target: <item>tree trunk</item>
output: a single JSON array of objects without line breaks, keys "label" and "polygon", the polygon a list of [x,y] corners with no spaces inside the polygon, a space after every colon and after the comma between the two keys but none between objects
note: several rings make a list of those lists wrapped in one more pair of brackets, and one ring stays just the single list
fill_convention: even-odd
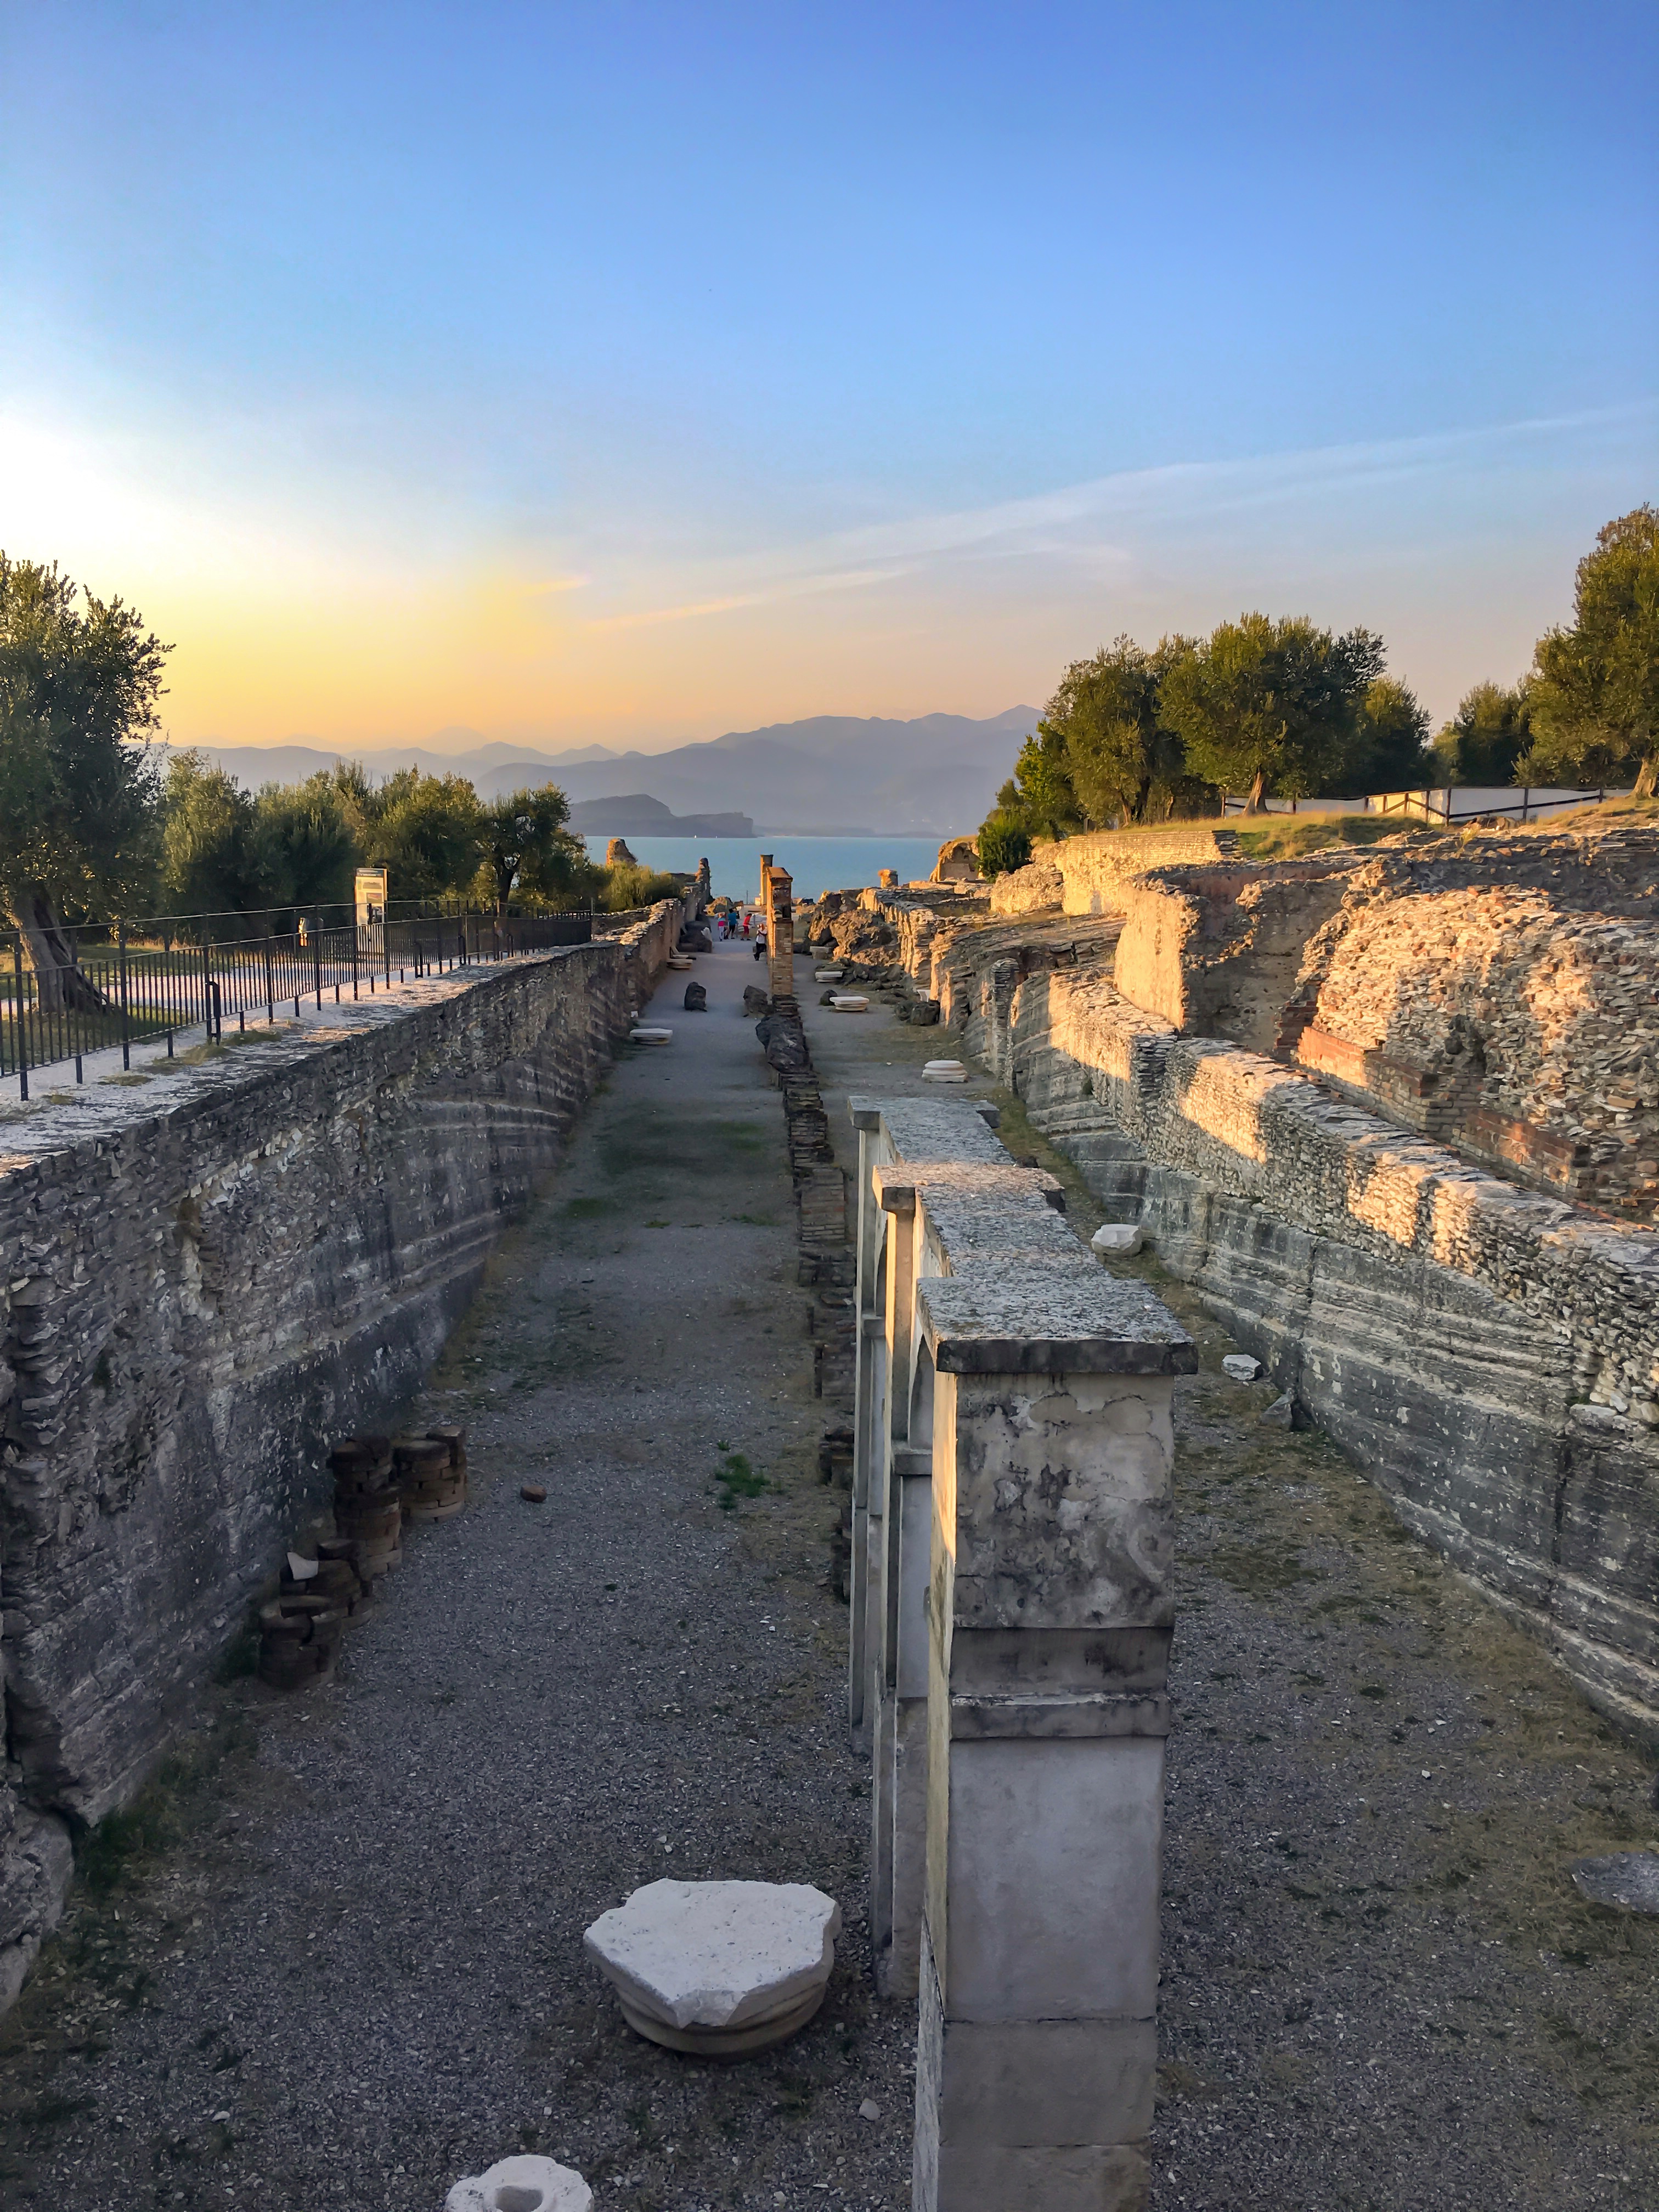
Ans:
[{"label": "tree trunk", "polygon": [[1262,805],[1266,777],[1266,769],[1259,769],[1254,775],[1247,798],[1244,811],[1247,817],[1259,814],[1263,811]]},{"label": "tree trunk", "polygon": [[1634,787],[1633,795],[1641,798],[1653,797],[1659,784],[1659,755],[1650,753],[1643,760]]},{"label": "tree trunk", "polygon": [[46,890],[36,884],[6,891],[6,905],[24,940],[29,966],[34,970],[40,1011],[53,1013],[65,1011],[97,1012],[105,1008],[108,1001],[80,967],[70,939]]}]

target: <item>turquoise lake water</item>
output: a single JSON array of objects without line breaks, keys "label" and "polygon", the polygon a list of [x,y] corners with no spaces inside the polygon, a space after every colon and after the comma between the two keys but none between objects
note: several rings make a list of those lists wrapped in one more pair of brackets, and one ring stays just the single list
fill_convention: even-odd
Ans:
[{"label": "turquoise lake water", "polygon": [[[777,835],[761,840],[629,836],[627,845],[641,864],[660,870],[695,872],[702,857],[708,858],[714,895],[753,899],[757,896],[761,852],[770,852],[775,865],[789,870],[797,897],[816,897],[824,890],[874,886],[880,868],[894,868],[901,883],[927,878],[936,862],[940,840],[918,837],[865,838]],[[602,862],[608,840],[601,836],[585,839],[591,858]]]}]

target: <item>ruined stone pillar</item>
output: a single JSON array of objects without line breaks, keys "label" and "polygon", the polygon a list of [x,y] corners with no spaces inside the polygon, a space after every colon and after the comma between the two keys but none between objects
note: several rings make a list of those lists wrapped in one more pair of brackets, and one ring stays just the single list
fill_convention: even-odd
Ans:
[{"label": "ruined stone pillar", "polygon": [[933,1364],[926,1855],[913,2203],[918,2212],[1133,2212],[1146,2205],[1154,2078],[1167,1657],[1173,1622],[1172,1379],[1197,1365],[1191,1342],[1141,1284],[1019,1263],[919,1285],[916,1328]]},{"label": "ruined stone pillar", "polygon": [[770,994],[775,1000],[793,998],[793,924],[792,878],[787,872],[768,863],[763,871],[765,887]]},{"label": "ruined stone pillar", "polygon": [[916,1200],[913,1185],[886,1190],[878,1168],[872,1177],[886,1226],[882,1394],[871,1468],[865,1607],[866,1710],[872,1732],[871,1938],[878,1988],[892,1994],[887,1967],[891,1946],[896,1741],[896,1644],[897,1621],[897,1548],[904,1483],[896,1472],[896,1455],[907,1443],[915,1314]]}]

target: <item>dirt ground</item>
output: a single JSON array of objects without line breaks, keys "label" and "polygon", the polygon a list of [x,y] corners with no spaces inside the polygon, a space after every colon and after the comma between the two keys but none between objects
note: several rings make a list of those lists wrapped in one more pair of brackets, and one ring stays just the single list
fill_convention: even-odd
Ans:
[{"label": "dirt ground", "polygon": [[[521,2146],[565,2155],[606,2208],[907,2206],[914,2019],[871,1995],[863,1932],[868,1775],[844,1729],[845,1613],[823,1586],[836,1499],[822,1488],[779,1106],[736,1006],[756,968],[732,947],[699,961],[713,1011],[696,1018],[659,994],[676,1043],[623,1060],[535,1215],[507,1242],[418,1412],[471,1425],[476,1501],[459,1522],[415,1534],[380,1613],[353,1634],[335,1683],[292,1702],[234,1678],[206,1701],[195,1741],[132,1812],[93,1839],[64,1929],[1,2034],[0,2202],[79,2212],[162,2205],[437,2208],[451,2179]],[[1269,1392],[1220,1373],[1228,1341],[1152,1258],[1135,1261],[1200,1341],[1203,1370],[1179,1391],[1181,1597],[1174,1673],[1155,2206],[1220,2212],[1659,2204],[1654,1972],[1659,1927],[1581,1900],[1566,1874],[1573,1856],[1653,1844],[1650,1765],[1603,1728],[1539,1649],[1418,1543],[1324,1438],[1262,1427]],[[811,1879],[842,1899],[848,1922],[829,2002],[810,2029],[774,2055],[729,2069],[683,2061],[633,2038],[580,1954],[580,1928],[636,1884],[664,1872]],[[802,988],[838,1152],[852,1159],[848,1091],[917,1093],[941,1032],[816,1010]],[[1082,1182],[1002,1096],[1004,1140],[1061,1175],[1080,1234],[1099,1218]]]}]

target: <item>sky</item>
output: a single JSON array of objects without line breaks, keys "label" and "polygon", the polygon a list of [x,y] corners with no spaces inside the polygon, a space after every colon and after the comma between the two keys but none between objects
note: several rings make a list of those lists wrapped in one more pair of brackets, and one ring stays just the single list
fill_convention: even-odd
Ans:
[{"label": "sky", "polygon": [[1604,520],[1659,494],[1659,12],[1644,4],[1296,4],[865,5],[218,3],[39,0],[0,11],[0,547],[126,599],[174,647],[164,718],[175,741],[390,745],[455,726],[518,744],[665,745],[805,714],[989,714],[1048,698],[1065,664],[1116,635],[1202,630],[1251,606],[1376,629],[1437,722],[1473,681],[1518,677],[1542,628],[1570,615],[1573,568]]}]

